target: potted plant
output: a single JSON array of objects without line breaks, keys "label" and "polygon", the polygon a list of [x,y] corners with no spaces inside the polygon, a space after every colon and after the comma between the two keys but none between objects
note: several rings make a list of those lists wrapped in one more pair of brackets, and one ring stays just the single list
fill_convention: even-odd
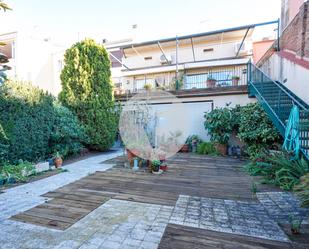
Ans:
[{"label": "potted plant", "polygon": [[210,75],[207,79],[207,86],[208,88],[212,88],[216,86],[216,79],[215,79],[211,76]]},{"label": "potted plant", "polygon": [[152,173],[155,174],[160,174],[164,171],[160,170],[160,168],[161,162],[158,160],[153,160],[151,164]]},{"label": "potted plant", "polygon": [[126,148],[127,155],[128,161],[132,162],[130,161],[132,161],[134,157],[138,156],[139,152],[140,151],[133,146],[129,146],[132,148],[128,149],[130,148]]},{"label": "potted plant", "polygon": [[182,147],[181,150],[181,152],[186,153],[190,152],[189,151],[189,145],[185,143]]},{"label": "potted plant", "polygon": [[1,174],[0,175],[0,186],[5,184],[6,180],[6,179],[5,175]]},{"label": "potted plant", "polygon": [[147,82],[144,86],[144,88],[146,91],[150,91],[152,89],[152,85],[148,83]]},{"label": "potted plant", "polygon": [[168,167],[166,162],[162,162],[164,163],[161,163],[160,168],[161,170],[166,171],[167,171]]},{"label": "potted plant", "polygon": [[232,79],[232,86],[238,86],[240,78],[239,76],[233,76]]},{"label": "potted plant", "polygon": [[232,114],[231,109],[226,106],[226,107],[222,108],[218,108],[213,110],[210,112],[205,114],[205,122],[204,124],[206,129],[208,133],[211,137],[210,139],[214,142],[216,150],[222,155],[227,155],[227,145],[232,132],[234,127],[233,118]]},{"label": "potted plant", "polygon": [[62,165],[63,161],[59,153],[60,152],[56,152],[55,156],[54,157],[54,163],[56,168],[60,168]]},{"label": "potted plant", "polygon": [[290,220],[291,230],[292,234],[296,235],[300,234],[300,230],[302,221],[301,219],[296,219],[292,216],[291,218],[290,216]]}]

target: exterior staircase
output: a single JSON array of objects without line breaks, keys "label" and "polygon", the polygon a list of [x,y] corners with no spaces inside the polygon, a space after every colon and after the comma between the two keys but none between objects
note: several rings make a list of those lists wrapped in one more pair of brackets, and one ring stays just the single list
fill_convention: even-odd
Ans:
[{"label": "exterior staircase", "polygon": [[248,63],[248,88],[250,97],[256,97],[272,121],[279,131],[284,138],[286,126],[293,105],[297,105],[299,107],[300,117],[300,148],[301,152],[308,161],[309,159],[309,105],[307,104],[287,88],[280,83],[271,79],[263,72],[261,70],[251,63]]}]

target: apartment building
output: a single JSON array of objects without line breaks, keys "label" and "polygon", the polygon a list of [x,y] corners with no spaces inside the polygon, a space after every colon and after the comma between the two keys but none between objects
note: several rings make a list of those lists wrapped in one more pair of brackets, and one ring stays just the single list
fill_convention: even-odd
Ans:
[{"label": "apartment building", "polygon": [[53,43],[49,37],[39,34],[22,32],[21,30],[7,33],[0,34],[0,42],[5,44],[4,46],[0,46],[0,53],[4,54],[8,58],[9,62],[5,64],[11,68],[5,72],[9,78],[27,81],[55,95],[59,93],[61,89],[60,75],[63,65],[63,56],[65,48],[59,45]]},{"label": "apartment building", "polygon": [[[114,44],[106,43],[105,45],[111,55],[113,76],[113,81],[116,87],[115,94],[137,92],[145,88],[160,88],[168,90],[184,90],[201,89],[217,87],[240,86],[246,85],[247,81],[246,66],[248,61],[252,58],[253,52],[253,35],[256,28],[261,26],[270,25],[276,25],[276,21],[272,22],[249,25],[208,32],[189,35],[156,40],[139,43]],[[269,47],[256,47],[255,52],[263,54]],[[264,37],[264,42],[272,43],[273,37]]]}]

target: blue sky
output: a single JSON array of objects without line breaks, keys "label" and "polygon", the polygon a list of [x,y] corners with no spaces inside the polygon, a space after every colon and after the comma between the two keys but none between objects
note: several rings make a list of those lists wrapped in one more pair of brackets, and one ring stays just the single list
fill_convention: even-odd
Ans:
[{"label": "blue sky", "polygon": [[46,1],[38,0],[4,0],[13,8],[13,12],[0,13],[0,33],[15,30],[29,30],[29,32],[40,32],[45,34],[62,43],[70,43],[77,40],[78,34],[81,39],[86,36],[100,40],[104,38],[111,40],[125,38],[132,36],[133,32],[131,26],[136,23],[138,27],[136,34],[138,40],[145,40],[206,31],[273,20],[278,18],[280,14],[280,0],[168,0],[93,0],[50,0]]}]

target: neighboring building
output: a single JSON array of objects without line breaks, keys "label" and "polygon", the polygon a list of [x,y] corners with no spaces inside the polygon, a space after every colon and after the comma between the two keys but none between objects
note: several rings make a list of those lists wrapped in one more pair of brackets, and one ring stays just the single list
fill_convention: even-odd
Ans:
[{"label": "neighboring building", "polygon": [[12,70],[6,71],[8,77],[30,82],[35,85],[55,95],[59,93],[61,89],[60,74],[63,64],[63,60],[64,48],[53,44],[50,39],[20,32],[12,32],[4,34],[0,34],[0,41],[7,45],[0,47],[0,52],[4,54],[8,57],[9,61],[7,65],[11,67]]},{"label": "neighboring building", "polygon": [[281,34],[283,31],[290,23],[298,13],[300,8],[306,0],[281,0],[281,17],[280,21],[281,25],[280,24],[281,30]]},{"label": "neighboring building", "polygon": [[246,64],[252,55],[252,34],[256,25],[246,26],[191,35],[171,38],[139,43],[133,43],[122,45],[107,44],[106,47],[112,54],[111,58],[113,62],[113,70],[118,69],[118,73],[113,73],[113,81],[118,88],[127,92],[136,92],[143,89],[145,85],[150,85],[154,88],[159,87],[170,90],[175,90],[176,86],[176,79],[178,79],[178,89],[192,89],[207,88],[207,78],[214,78],[216,86],[232,86],[233,82],[232,78],[235,77],[239,78],[238,85],[246,85]]},{"label": "neighboring building", "polygon": [[[149,87],[167,90],[177,97],[178,104],[185,105],[186,112],[178,115],[185,115],[190,124],[190,128],[185,136],[196,134],[204,139],[208,139],[204,126],[204,114],[217,107],[225,107],[228,103],[232,106],[248,104],[257,100],[248,97],[247,80],[247,63],[252,59],[253,53],[254,32],[256,28],[266,25],[273,25],[277,28],[278,22],[272,22],[250,25],[189,35],[138,43],[127,41],[121,44],[115,43],[104,43],[109,52],[112,63],[112,76],[115,87],[116,100],[125,101],[135,94]],[[152,99],[154,109],[159,112],[168,110],[169,106],[166,99]],[[273,34],[269,39],[273,40],[277,35]],[[269,48],[264,45],[262,53]],[[269,46],[273,42],[268,42]],[[175,128],[177,122],[175,118]]]},{"label": "neighboring building", "polygon": [[274,41],[273,39],[264,39],[264,40],[253,42],[253,63],[255,63],[256,64],[264,55],[272,45],[273,45]]},{"label": "neighboring building", "polygon": [[259,67],[273,79],[282,83],[294,93],[306,102],[309,103],[309,29],[309,1],[289,0],[284,0],[282,6],[282,14],[281,18],[282,22],[281,28],[281,32],[279,40],[279,47],[277,40],[273,45],[264,55],[257,64]]}]

